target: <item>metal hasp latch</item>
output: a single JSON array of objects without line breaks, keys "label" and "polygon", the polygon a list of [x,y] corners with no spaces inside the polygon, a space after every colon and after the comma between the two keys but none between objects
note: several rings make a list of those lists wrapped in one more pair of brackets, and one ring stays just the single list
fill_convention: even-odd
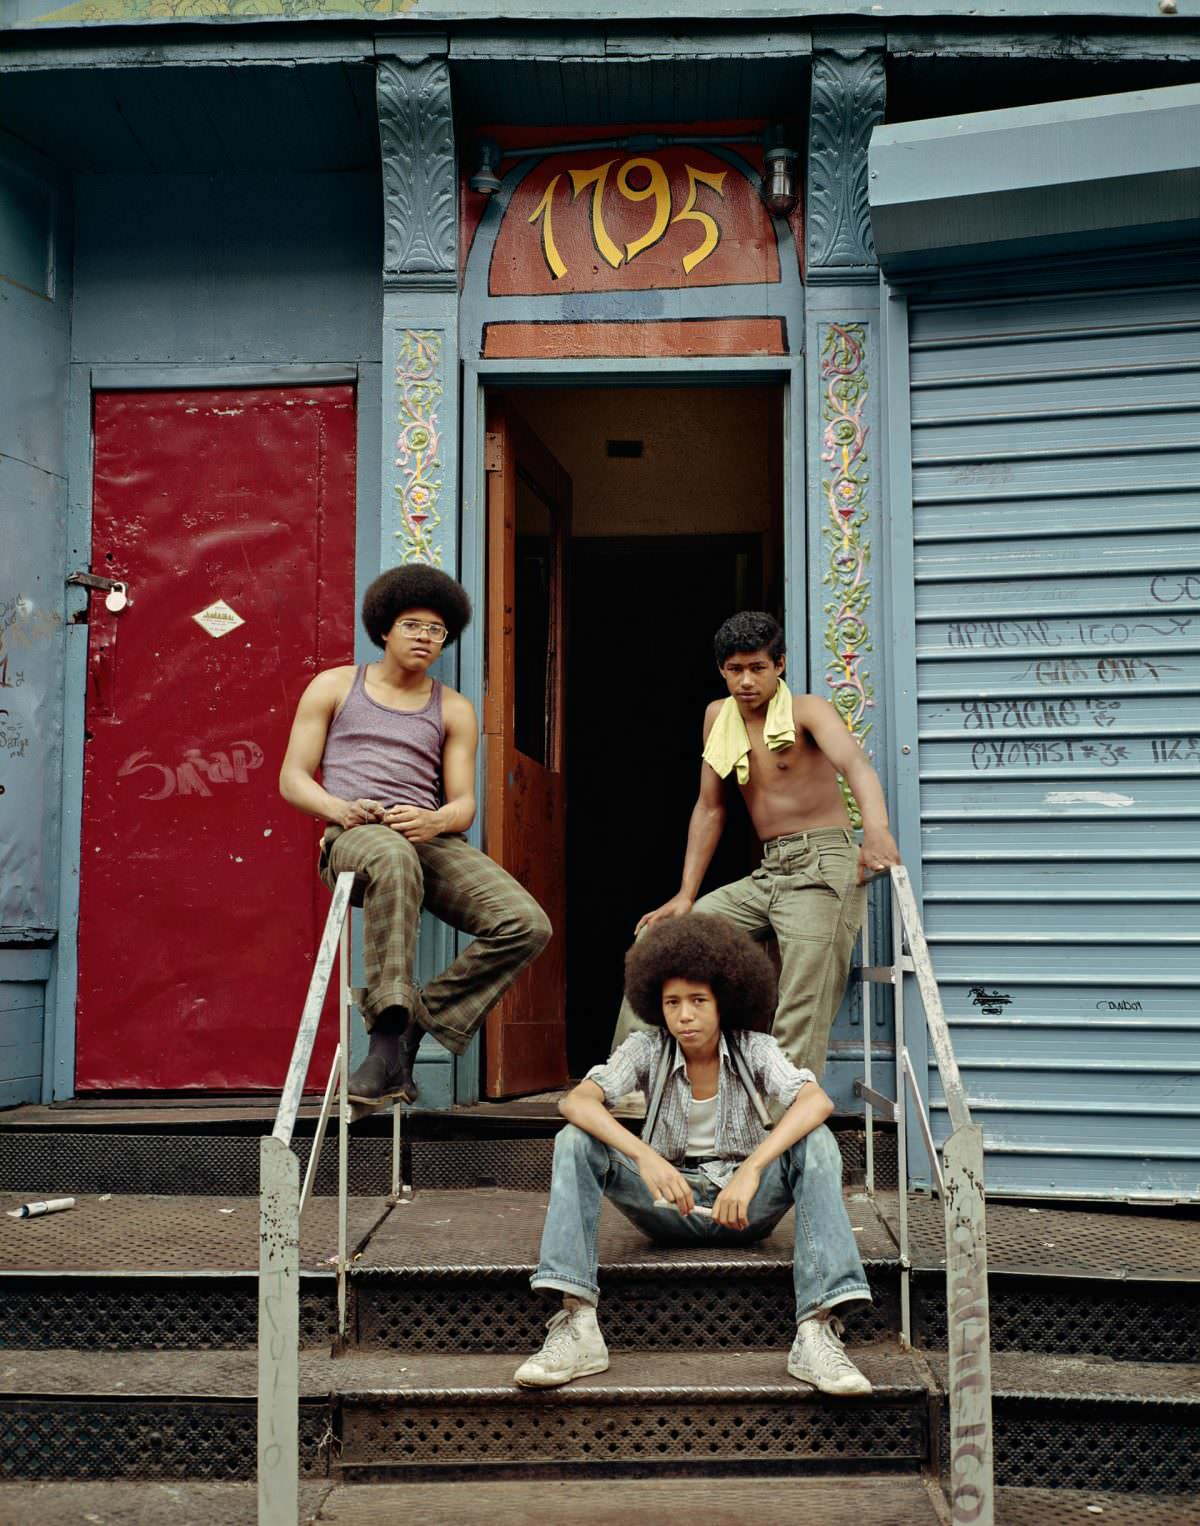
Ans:
[{"label": "metal hasp latch", "polygon": [[67,586],[77,586],[92,591],[97,591],[106,593],[105,604],[109,612],[118,613],[133,602],[128,594],[126,582],[77,570],[67,577],[66,582]]}]

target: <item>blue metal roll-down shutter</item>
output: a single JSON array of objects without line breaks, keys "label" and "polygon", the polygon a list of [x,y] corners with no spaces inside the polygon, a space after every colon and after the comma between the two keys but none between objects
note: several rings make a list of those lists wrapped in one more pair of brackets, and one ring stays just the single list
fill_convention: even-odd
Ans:
[{"label": "blue metal roll-down shutter", "polygon": [[[1127,284],[1037,292],[911,298],[907,311],[920,866],[926,927],[973,1113],[984,1130],[989,1193],[1187,1200],[1200,1196],[1200,373],[1200,281],[1146,282],[1147,264],[1131,262]],[[935,1070],[929,1080],[936,1133],[947,1132]]]}]

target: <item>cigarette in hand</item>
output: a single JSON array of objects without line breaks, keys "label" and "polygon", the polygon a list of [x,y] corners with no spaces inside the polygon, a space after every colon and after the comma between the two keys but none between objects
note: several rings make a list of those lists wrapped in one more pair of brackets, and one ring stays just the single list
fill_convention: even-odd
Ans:
[{"label": "cigarette in hand", "polygon": [[[698,1216],[712,1218],[712,1209],[701,1205],[694,1205],[692,1213]],[[675,1204],[664,1198],[659,1197],[654,1199],[653,1206],[660,1208],[676,1208]]]}]

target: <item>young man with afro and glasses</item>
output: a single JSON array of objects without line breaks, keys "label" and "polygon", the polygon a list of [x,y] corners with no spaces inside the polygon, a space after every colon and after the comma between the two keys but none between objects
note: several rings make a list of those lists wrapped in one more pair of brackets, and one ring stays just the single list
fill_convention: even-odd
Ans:
[{"label": "young man with afro and glasses", "polygon": [[[369,1034],[369,1053],[350,1078],[351,1097],[368,1105],[394,1096],[415,1100],[414,1059],[425,1031],[454,1053],[462,1052],[494,1003],[550,939],[550,923],[537,903],[508,873],[468,843],[463,835],[474,821],[478,723],[470,701],[429,674],[429,667],[466,626],[472,612],[466,590],[449,576],[427,566],[409,565],[384,573],[367,588],[361,613],[365,630],[383,656],[369,665],[332,668],[315,676],[300,699],[280,776],[280,792],[292,805],[326,821],[318,872],[331,889],[339,872],[354,871],[362,887],[366,989],[360,1004]],[[419,917],[423,908],[475,940],[422,992],[412,974]]]},{"label": "young man with afro and glasses", "polygon": [[[564,1307],[549,1321],[547,1341],[514,1374],[518,1385],[550,1388],[610,1366],[597,1318],[599,1213],[605,1197],[652,1240],[692,1247],[744,1245],[762,1239],[795,1207],[793,1274],[797,1328],[787,1362],[789,1375],[830,1395],[869,1395],[872,1385],[845,1354],[833,1310],[871,1299],[841,1191],[841,1157],[825,1121],[834,1105],[809,1071],[795,1067],[770,1036],[747,1026],[769,1021],[777,998],[774,968],[761,948],[722,917],[693,913],[659,921],[626,955],[625,995],[644,1024],[558,1104],[568,1124],[556,1138],[550,1199],[533,1287],[561,1293]],[[651,1100],[641,1138],[611,1113],[621,1095],[643,1089]],[[773,1129],[765,1122],[768,1099],[783,1111]]]},{"label": "young man with afro and glasses", "polygon": [[[728,698],[711,702],[704,715],[700,791],[690,819],[680,889],[669,901],[640,918],[636,932],[694,909],[719,914],[756,937],[776,936],[781,962],[779,998],[772,1031],[788,1058],[822,1076],[830,1028],[842,999],[865,904],[864,880],[900,861],[880,783],[863,749],[830,701],[811,694],[791,695],[784,680],[784,631],[769,614],[748,610],[726,620],[714,635],[714,651]],[[696,899],[725,824],[727,782],[736,780],[764,852],[760,866],[747,877]],[[838,776],[845,778],[862,812],[862,846],[854,839]],[[622,1008],[612,1047],[641,1025],[627,1002]]]}]

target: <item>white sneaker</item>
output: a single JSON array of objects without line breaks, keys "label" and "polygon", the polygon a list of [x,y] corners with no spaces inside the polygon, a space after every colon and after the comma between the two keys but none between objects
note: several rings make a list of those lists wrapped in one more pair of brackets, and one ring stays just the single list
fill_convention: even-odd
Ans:
[{"label": "white sneaker", "polygon": [[789,1375],[814,1386],[823,1393],[842,1396],[867,1396],[873,1392],[872,1385],[847,1356],[842,1343],[840,1321],[810,1317],[798,1323],[796,1337],[789,1354],[787,1368]]},{"label": "white sneaker", "polygon": [[514,1378],[519,1385],[538,1388],[558,1386],[579,1377],[608,1370],[609,1364],[608,1351],[598,1326],[594,1310],[590,1308],[577,1308],[571,1312],[563,1308],[548,1321],[548,1334],[542,1349],[517,1369]]}]

